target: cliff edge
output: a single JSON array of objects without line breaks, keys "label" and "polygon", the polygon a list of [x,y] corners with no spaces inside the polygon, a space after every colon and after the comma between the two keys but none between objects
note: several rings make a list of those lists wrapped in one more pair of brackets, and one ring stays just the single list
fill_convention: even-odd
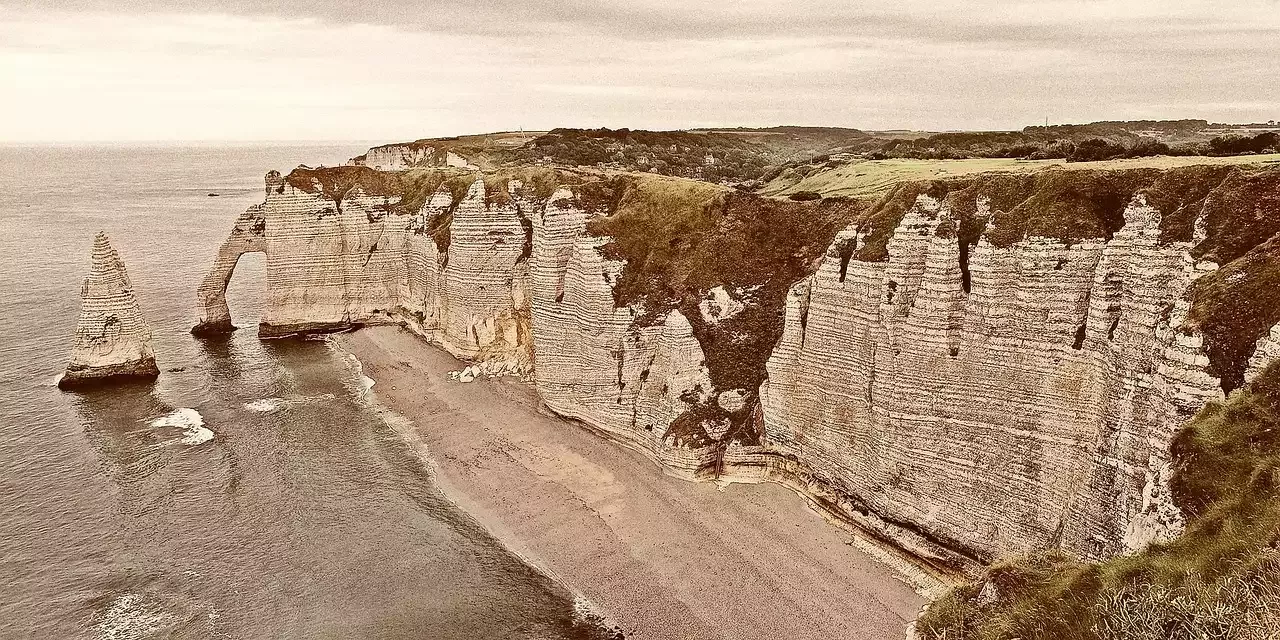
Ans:
[{"label": "cliff edge", "polygon": [[124,265],[104,233],[99,232],[95,238],[92,253],[92,267],[81,289],[81,309],[67,369],[58,382],[59,387],[65,389],[124,379],[153,379],[159,374],[151,344],[152,334],[134,295],[133,288]]}]

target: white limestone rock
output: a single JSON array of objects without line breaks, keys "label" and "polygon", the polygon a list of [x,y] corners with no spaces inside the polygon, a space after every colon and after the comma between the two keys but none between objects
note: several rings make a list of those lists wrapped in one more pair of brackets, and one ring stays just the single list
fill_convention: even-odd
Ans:
[{"label": "white limestone rock", "polygon": [[1109,241],[1062,242],[1033,236],[1005,249],[981,240],[968,254],[970,290],[964,291],[956,240],[933,233],[947,212],[939,202],[922,196],[905,216],[890,241],[888,263],[849,262],[843,280],[834,248],[815,275],[792,288],[783,337],[768,364],[769,377],[761,392],[768,449],[798,459],[820,484],[841,488],[859,506],[885,521],[911,523],[911,530],[889,527],[889,533],[911,546],[921,532],[977,560],[1040,549],[1061,548],[1084,557],[1105,558],[1173,535],[1182,525],[1168,493],[1169,444],[1177,428],[1207,400],[1223,397],[1216,378],[1208,374],[1200,338],[1176,331],[1186,310],[1183,296],[1197,272],[1187,243],[1159,243],[1159,214],[1139,199],[1128,206],[1125,227]]},{"label": "white limestone rock", "polygon": [[350,164],[357,166],[365,166],[382,171],[401,171],[413,168],[448,167],[474,169],[479,168],[464,157],[450,150],[439,148],[432,144],[408,143],[398,143],[373,147],[361,156],[352,159]]},{"label": "white limestone rock", "polygon": [[64,389],[123,379],[154,379],[159,373],[154,357],[151,328],[145,320],[136,299],[126,268],[104,233],[99,232],[95,238],[92,250],[92,267],[82,286],[81,295],[81,308],[68,365],[65,372],[58,382],[59,387]]},{"label": "white limestone rock", "polygon": [[224,241],[215,258],[215,264],[199,286],[197,293],[200,320],[191,332],[197,335],[209,335],[227,333],[235,330],[226,301],[226,290],[236,265],[243,253],[266,252],[266,218],[263,205],[252,205],[237,219],[228,238]]}]

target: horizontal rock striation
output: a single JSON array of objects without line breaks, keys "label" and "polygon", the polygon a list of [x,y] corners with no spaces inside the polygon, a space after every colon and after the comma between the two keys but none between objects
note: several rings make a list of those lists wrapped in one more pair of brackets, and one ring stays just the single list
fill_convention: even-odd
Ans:
[{"label": "horizontal rock striation", "polygon": [[456,173],[397,174],[350,166],[325,169],[300,168],[287,175],[267,173],[265,202],[250,207],[237,221],[197,294],[201,320],[193,333],[216,333],[233,329],[224,292],[240,255],[257,250],[266,254],[267,305],[258,330],[262,338],[341,330],[368,324],[403,323],[462,358],[475,359],[490,363],[486,371],[525,373],[531,369],[527,257],[530,226],[514,197],[491,198],[478,174]]},{"label": "horizontal rock striation", "polygon": [[[865,221],[844,230],[816,273],[792,289],[784,335],[769,363],[769,381],[762,392],[767,448],[800,461],[812,482],[837,490],[842,508],[873,523],[926,557],[962,567],[1034,549],[1059,548],[1087,558],[1109,557],[1173,535],[1182,523],[1168,496],[1172,434],[1207,401],[1224,395],[1199,329],[1186,321],[1196,302],[1193,284],[1218,266],[1205,259],[1206,224],[1231,185],[1232,175],[1133,174],[1075,175],[1073,185],[1060,184],[1061,176],[1034,178],[1007,177],[902,188],[910,203],[888,237]],[[1194,224],[1185,240],[1175,239],[1165,214],[1181,216]],[[1204,190],[1189,189],[1186,181],[1205,178]]]},{"label": "horizontal rock striation", "polygon": [[287,179],[276,172],[266,174],[266,200],[243,213],[216,256],[215,264],[198,291],[201,321],[194,331],[198,333],[223,331],[231,329],[224,291],[240,254],[256,250],[266,253],[267,305],[259,329],[259,336],[270,337],[339,329],[369,323],[392,322],[404,265],[401,253],[404,234],[404,219],[392,213],[400,198],[370,170],[344,167],[341,172],[294,171]]},{"label": "horizontal rock striation", "polygon": [[[528,236],[522,205],[507,193],[501,198],[491,198],[482,179],[473,180],[460,200],[443,186],[411,220],[405,250],[407,267],[399,301],[409,326],[458,357],[486,362],[486,372],[528,373],[532,365],[526,245]],[[431,228],[446,229],[447,233],[432,235]]]},{"label": "horizontal rock striation", "polygon": [[1178,531],[1182,516],[1168,498],[1171,439],[1181,424],[1208,400],[1222,397],[1279,354],[1280,268],[1279,171],[1230,167],[996,175],[901,185],[877,204],[832,198],[807,203],[772,200],[683,179],[554,172],[478,175],[448,170],[377,171],[365,165],[267,174],[267,199],[240,218],[200,292],[205,324],[229,325],[221,292],[240,253],[259,250],[267,253],[269,301],[260,331],[263,336],[399,321],[474,366],[465,373],[531,373],[545,407],[649,455],[678,476],[784,482],[816,505],[949,571],[969,571],[1004,554],[1054,547],[1091,559],[1133,550]]},{"label": "horizontal rock striation", "polygon": [[122,379],[152,379],[159,375],[151,343],[151,329],[143,317],[125,267],[103,232],[96,235],[92,251],[92,268],[81,289],[81,309],[68,366],[57,383],[63,389],[92,385]]},{"label": "horizontal rock striation", "polygon": [[666,433],[675,419],[706,399],[711,390],[701,349],[686,318],[678,311],[671,311],[654,324],[636,325],[636,309],[616,306],[612,289],[624,266],[618,261],[606,259],[598,249],[609,240],[587,234],[586,225],[591,214],[575,204],[568,189],[557,191],[544,211],[535,218],[531,267],[533,337],[536,353],[535,381],[540,398],[554,413],[583,422],[659,460],[670,469],[692,476],[715,461],[714,453],[704,446],[691,447]]}]

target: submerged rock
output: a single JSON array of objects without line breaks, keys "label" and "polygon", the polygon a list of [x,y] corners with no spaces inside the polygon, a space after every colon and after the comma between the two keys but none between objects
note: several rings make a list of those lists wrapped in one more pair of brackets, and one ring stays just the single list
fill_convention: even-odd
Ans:
[{"label": "submerged rock", "polygon": [[151,379],[159,375],[151,343],[151,329],[143,317],[125,267],[104,233],[99,232],[94,241],[91,270],[84,282],[81,293],[81,309],[68,367],[58,383],[61,389],[125,378]]}]

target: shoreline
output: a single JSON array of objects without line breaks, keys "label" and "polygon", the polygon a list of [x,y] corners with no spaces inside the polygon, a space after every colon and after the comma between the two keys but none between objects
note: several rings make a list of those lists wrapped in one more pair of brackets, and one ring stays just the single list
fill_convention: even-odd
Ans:
[{"label": "shoreline", "polygon": [[449,503],[478,522],[504,549],[549,578],[574,598],[574,606],[580,615],[587,614],[599,617],[595,622],[607,628],[616,626],[564,578],[543,562],[481,504],[474,501],[463,491],[451,483],[447,477],[441,474],[437,461],[419,433],[414,422],[380,400],[374,390],[378,382],[365,374],[364,363],[348,345],[339,344],[337,340],[330,340],[329,344],[349,361],[348,365],[361,379],[363,398],[389,428],[399,436],[401,440],[424,466],[432,483]]},{"label": "shoreline", "polygon": [[648,458],[596,434],[594,430],[541,411],[531,384],[506,378],[451,382],[446,374],[463,366],[447,352],[396,326],[379,326],[331,337],[334,346],[359,361],[363,374],[377,383],[372,389],[376,408],[427,463],[442,493],[484,526],[508,549],[595,607],[602,618],[632,638],[728,638],[778,636],[798,638],[901,638],[925,601],[902,566],[877,550],[873,543],[829,522],[790,488],[774,483],[729,483],[691,482],[673,477]]}]

